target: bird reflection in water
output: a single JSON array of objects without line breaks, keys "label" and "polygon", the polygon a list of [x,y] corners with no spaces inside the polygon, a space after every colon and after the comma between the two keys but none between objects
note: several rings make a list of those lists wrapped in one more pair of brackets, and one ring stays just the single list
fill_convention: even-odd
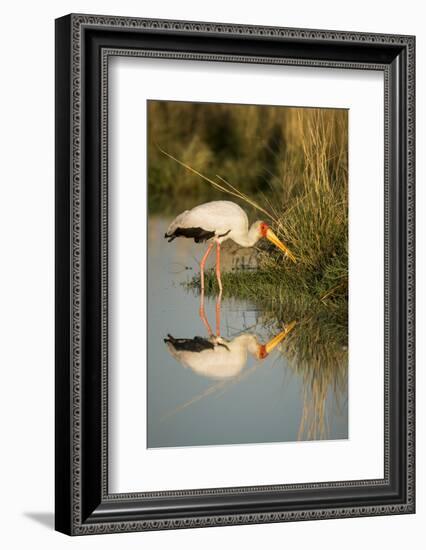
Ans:
[{"label": "bird reflection in water", "polygon": [[225,339],[220,335],[221,294],[218,295],[216,303],[216,333],[213,332],[205,314],[204,305],[204,296],[201,292],[199,315],[207,331],[209,337],[176,338],[169,334],[164,340],[171,355],[183,366],[190,369],[197,374],[215,380],[229,380],[235,378],[243,371],[250,355],[259,360],[265,359],[288,335],[297,323],[294,321],[285,326],[280,332],[265,344],[260,343],[256,335],[249,333],[243,333],[231,339]]}]

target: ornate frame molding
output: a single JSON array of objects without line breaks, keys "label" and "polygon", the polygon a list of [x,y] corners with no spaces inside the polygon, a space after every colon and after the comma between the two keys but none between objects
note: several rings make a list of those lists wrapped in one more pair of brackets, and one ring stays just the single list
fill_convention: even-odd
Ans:
[{"label": "ornate frame molding", "polygon": [[[61,464],[56,484],[67,482],[70,489],[57,493],[57,529],[74,535],[223,525],[366,516],[414,512],[414,261],[414,186],[415,80],[414,37],[271,27],[81,15],[71,15],[57,21],[57,63],[68,62],[70,67],[57,71],[57,94],[61,95],[57,112],[57,124],[61,124],[67,102],[70,113],[68,135],[57,136],[57,155],[68,146],[71,152],[65,164],[61,156],[57,173],[57,194],[64,193],[62,176],[69,174],[69,194],[57,208],[57,216],[69,212],[69,228],[57,221],[57,233],[60,244],[68,237],[69,264],[58,268],[57,277],[64,277],[64,270],[68,271],[69,289],[60,289],[59,305],[67,296],[70,304],[69,318],[59,311],[58,331],[68,327],[68,361],[68,369],[63,365],[66,355],[61,339],[57,356],[56,373],[60,382],[57,387],[57,425],[63,426],[62,418],[69,421],[69,431],[65,434],[69,447],[57,432],[57,461]],[[340,482],[149,493],[108,494],[107,445],[108,355],[107,351],[108,287],[108,244],[107,240],[108,160],[107,134],[108,112],[108,58],[118,55],[161,58],[277,64],[376,70],[384,72],[385,82],[385,406],[385,476],[383,480],[344,481]],[[229,37],[238,40],[257,39],[305,44],[324,44],[344,51],[345,47],[363,45],[404,56],[406,75],[401,75],[394,61],[380,62],[255,55],[178,51],[164,49],[119,47],[108,44],[100,48],[100,184],[100,304],[101,410],[99,414],[101,445],[100,489],[101,506],[93,510],[93,503],[85,504],[86,481],[83,463],[85,399],[84,353],[85,280],[87,276],[86,233],[92,229],[86,220],[85,201],[85,127],[87,92],[86,58],[88,47],[87,32],[106,29],[119,33],[140,33],[148,35]],[[404,347],[405,383],[405,405],[406,463],[403,501],[370,505],[307,506],[306,510],[253,511],[248,513],[221,513],[149,519],[141,512],[139,518],[120,520],[121,505],[136,503],[146,498],[164,498],[237,495],[242,498],[253,493],[295,492],[323,489],[327,490],[383,487],[391,485],[391,438],[396,436],[390,432],[392,402],[391,355],[394,351],[390,339],[392,286],[399,283],[406,289],[402,304],[406,311],[398,311],[406,341]],[[396,205],[391,190],[391,171],[395,147],[402,152],[398,161],[405,164],[401,177],[406,183],[400,205]],[[406,107],[406,134],[397,138],[391,113],[394,104],[403,94]],[[391,263],[402,256],[406,281],[391,281]],[[395,250],[393,224],[397,224],[400,232],[401,250]],[[70,399],[67,411],[60,403],[64,387],[68,388]],[[68,72],[69,83],[65,92],[59,89]],[[402,219],[396,219],[396,207],[402,208]],[[93,513],[86,515],[90,507]]]}]

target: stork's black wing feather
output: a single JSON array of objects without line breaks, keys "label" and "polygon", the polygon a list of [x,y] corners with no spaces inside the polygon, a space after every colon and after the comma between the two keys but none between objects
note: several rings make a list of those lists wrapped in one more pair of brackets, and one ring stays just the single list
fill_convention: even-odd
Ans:
[{"label": "stork's black wing feather", "polygon": [[214,349],[214,344],[208,340],[204,338],[197,336],[191,339],[187,339],[181,338],[180,339],[172,337],[169,333],[168,338],[164,339],[165,344],[169,342],[172,344],[176,351],[180,351],[199,352],[203,351],[207,349]]},{"label": "stork's black wing feather", "polygon": [[170,243],[174,238],[180,237],[193,238],[196,243],[207,241],[215,236],[215,232],[205,230],[200,227],[185,228],[181,227],[177,227],[172,234],[165,233],[165,238],[168,238]]}]

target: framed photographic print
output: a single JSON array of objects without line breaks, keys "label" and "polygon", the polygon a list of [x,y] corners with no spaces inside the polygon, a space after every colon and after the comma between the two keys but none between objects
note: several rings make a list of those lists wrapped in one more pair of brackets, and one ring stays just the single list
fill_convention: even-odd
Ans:
[{"label": "framed photographic print", "polygon": [[413,513],[415,509],[414,432],[414,159],[415,146],[414,37],[404,36],[71,14],[56,21],[56,530],[72,535]]}]

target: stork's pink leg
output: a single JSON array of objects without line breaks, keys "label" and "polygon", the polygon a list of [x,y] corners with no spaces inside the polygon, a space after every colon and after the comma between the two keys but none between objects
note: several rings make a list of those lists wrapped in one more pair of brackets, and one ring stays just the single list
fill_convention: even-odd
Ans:
[{"label": "stork's pink leg", "polygon": [[216,275],[218,283],[220,293],[222,293],[222,286],[220,268],[220,250],[221,246],[219,242],[217,242],[216,259]]},{"label": "stork's pink leg", "polygon": [[205,326],[209,336],[211,336],[213,333],[211,329],[210,325],[206,317],[204,307],[204,290],[202,290],[200,296],[200,303],[199,314],[202,321]]},{"label": "stork's pink leg", "polygon": [[216,336],[220,338],[220,334],[221,314],[221,301],[222,293],[220,292],[217,297],[216,304]]},{"label": "stork's pink leg", "polygon": [[205,254],[204,255],[201,260],[200,265],[200,272],[201,288],[201,292],[205,291],[204,290],[204,269],[206,261],[215,243],[211,243],[208,247]]}]

